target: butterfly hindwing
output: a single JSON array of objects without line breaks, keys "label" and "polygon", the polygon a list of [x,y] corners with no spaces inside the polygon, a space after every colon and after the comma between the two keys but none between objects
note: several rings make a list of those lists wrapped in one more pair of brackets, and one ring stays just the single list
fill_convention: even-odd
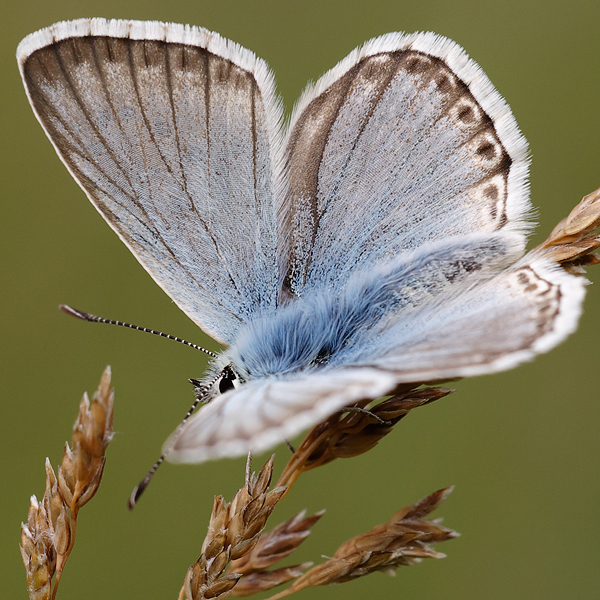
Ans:
[{"label": "butterfly hindwing", "polygon": [[251,381],[214,399],[191,418],[164,446],[168,459],[173,462],[200,462],[221,457],[243,455],[250,450],[257,452],[264,450],[295,436],[303,430],[321,421],[339,409],[365,399],[379,396],[393,387],[394,376],[373,368],[339,370],[325,374],[300,374],[286,379],[270,378]]}]

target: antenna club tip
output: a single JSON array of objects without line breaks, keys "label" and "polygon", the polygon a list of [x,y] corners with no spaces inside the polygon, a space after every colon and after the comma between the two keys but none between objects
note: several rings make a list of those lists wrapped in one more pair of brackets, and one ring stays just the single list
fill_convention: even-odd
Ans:
[{"label": "antenna club tip", "polygon": [[129,501],[127,504],[129,510],[133,510],[138,501],[150,482],[150,478],[146,476],[142,482],[141,482],[133,488],[133,492],[131,492],[131,496],[129,496]]},{"label": "antenna club tip", "polygon": [[[136,486],[132,492],[128,501],[128,507],[130,511],[134,508],[142,494],[145,490],[150,482],[156,470],[157,466],[156,464],[153,468],[140,483]],[[160,462],[156,463],[160,465]]]},{"label": "antenna club tip", "polygon": [[128,501],[128,509],[131,511],[135,507],[138,500],[144,488],[141,488],[141,485],[137,485],[134,489],[131,494]]},{"label": "antenna club tip", "polygon": [[60,304],[59,309],[64,313],[79,319],[86,320],[86,314],[68,305],[64,304]]}]

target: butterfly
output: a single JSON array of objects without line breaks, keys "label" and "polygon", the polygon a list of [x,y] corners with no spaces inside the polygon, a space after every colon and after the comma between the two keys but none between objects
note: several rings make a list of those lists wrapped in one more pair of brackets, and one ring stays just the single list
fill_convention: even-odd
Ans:
[{"label": "butterfly", "polygon": [[213,359],[196,392],[208,401],[166,442],[167,457],[174,462],[195,462],[267,449],[355,403],[391,394],[399,385],[483,374],[508,369],[554,347],[577,327],[586,281],[570,274],[541,253],[524,254],[527,234],[532,228],[528,184],[528,147],[508,106],[479,67],[455,42],[431,33],[388,34],[364,43],[304,91],[286,123],[270,69],[253,53],[207,29],[154,22],[88,19],[59,23],[27,36],[16,52],[27,94],[35,113],[64,164],[103,217],[158,284],[195,324],[227,348]]}]

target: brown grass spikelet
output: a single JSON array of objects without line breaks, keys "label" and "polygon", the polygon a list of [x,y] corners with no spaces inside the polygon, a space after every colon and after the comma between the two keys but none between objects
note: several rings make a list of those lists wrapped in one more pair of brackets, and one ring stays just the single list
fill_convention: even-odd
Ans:
[{"label": "brown grass spikelet", "polygon": [[[56,571],[56,563],[58,551],[57,546],[64,546],[65,539],[70,538],[70,528],[60,517],[60,510],[53,510],[55,504],[53,500],[56,493],[56,479],[47,458],[46,463],[47,476],[45,493],[40,503],[35,495],[31,497],[27,523],[21,523],[21,541],[20,548],[27,575],[27,586],[30,598],[34,600],[50,599],[51,591],[51,579]],[[61,530],[66,526],[68,534]],[[49,475],[48,466],[52,476]]]},{"label": "brown grass spikelet", "polygon": [[384,571],[392,575],[399,566],[409,566],[419,562],[425,558],[442,558],[446,555],[437,552],[430,548],[430,544],[447,540],[459,536],[456,532],[441,526],[438,520],[428,520],[424,518],[435,509],[453,489],[446,488],[437,491],[418,502],[395,513],[390,520],[370,530],[347,541],[338,548],[333,557],[309,570],[301,576],[287,589],[273,596],[268,600],[275,600],[309,587],[342,583],[378,571]]},{"label": "brown grass spikelet", "polygon": [[600,225],[600,188],[585,196],[582,200],[553,230],[546,240],[531,252],[543,254],[561,265],[572,274],[581,274],[585,272],[584,267],[600,263],[600,257],[592,252],[600,247],[600,235],[594,232]]},{"label": "brown grass spikelet", "polygon": [[320,511],[309,517],[305,517],[306,511],[303,511],[294,517],[280,524],[270,531],[262,535],[250,553],[232,562],[228,572],[244,575],[232,592],[232,596],[241,597],[270,589],[299,577],[313,563],[304,563],[285,567],[269,571],[267,569],[288,557],[308,536],[312,527],[323,515],[325,511]]},{"label": "brown grass spikelet", "polygon": [[254,572],[244,575],[233,589],[231,595],[234,597],[246,597],[261,592],[266,591],[295,579],[302,575],[306,569],[313,565],[312,561],[295,565],[281,568],[269,571]]},{"label": "brown grass spikelet", "polygon": [[245,486],[238,491],[231,503],[226,503],[221,495],[215,497],[207,534],[202,546],[201,556],[196,563],[189,568],[179,597],[194,600],[217,598],[223,600],[229,596],[242,574],[236,573],[224,573],[230,561],[240,559],[252,551],[258,542],[267,520],[284,493],[285,488],[277,487],[269,491],[269,486],[272,478],[274,457],[271,457],[258,474],[247,474]]},{"label": "brown grass spikelet", "polygon": [[66,444],[61,465],[56,476],[48,459],[46,459],[46,489],[40,503],[35,496],[31,497],[27,523],[21,526],[21,552],[26,570],[28,591],[31,600],[51,600],[55,598],[64,566],[74,546],[78,511],[97,492],[105,462],[105,450],[112,437],[113,407],[114,396],[110,386],[111,371],[108,366],[102,376],[100,384],[90,403],[86,393],[81,401],[79,413],[74,425],[72,442],[73,450]]},{"label": "brown grass spikelet", "polygon": [[61,465],[58,472],[58,478],[61,494],[71,510],[77,510],[87,503],[96,492],[100,482],[105,462],[105,450],[112,437],[113,412],[114,394],[110,388],[110,371],[108,367],[103,374],[98,390],[94,393],[91,402],[86,392],[80,403],[80,408],[78,416],[73,427],[72,449],[66,443]]},{"label": "brown grass spikelet", "polygon": [[230,571],[246,575],[250,573],[263,571],[288,557],[308,536],[313,525],[324,515],[326,511],[322,510],[309,517],[305,517],[306,511],[302,511],[294,517],[280,524],[270,531],[260,537],[259,541],[250,553],[232,562]]}]

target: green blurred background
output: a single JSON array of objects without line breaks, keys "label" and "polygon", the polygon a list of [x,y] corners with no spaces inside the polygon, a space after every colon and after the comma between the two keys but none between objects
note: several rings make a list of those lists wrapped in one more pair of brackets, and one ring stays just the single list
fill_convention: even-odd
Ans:
[{"label": "green blurred background", "polygon": [[[26,598],[24,572],[18,552],[19,522],[26,518],[30,494],[42,495],[46,455],[57,465],[83,390],[93,391],[106,364],[113,366],[116,401],[115,435],[100,492],[80,516],[78,541],[63,578],[59,598],[175,598],[188,565],[197,558],[215,492],[230,498],[242,482],[244,460],[226,461],[193,467],[165,465],[133,514],[125,510],[128,496],[186,410],[193,396],[186,378],[200,376],[206,363],[203,356],[182,346],[128,331],[82,323],[57,311],[62,301],[88,311],[157,328],[215,348],[157,287],[102,220],[62,166],[29,108],[14,60],[15,47],[24,35],[60,20],[92,16],[164,20],[202,25],[234,40],[265,58],[274,70],[288,111],[308,79],[315,79],[363,41],[392,30],[432,30],[456,40],[478,61],[512,108],[532,150],[531,187],[541,224],[532,242],[539,241],[586,194],[600,186],[600,48],[598,41],[600,2],[496,1],[256,1],[252,2],[124,0],[85,1],[25,0],[3,5],[1,23],[1,191],[2,300],[0,304],[2,406],[1,433],[0,556],[3,598]],[[600,332],[600,290],[591,287],[578,333],[553,352],[513,371],[456,383],[459,392],[431,406],[417,410],[374,450],[352,461],[339,461],[305,476],[272,518],[275,523],[303,508],[328,511],[297,557],[304,561],[332,554],[340,542],[387,519],[395,510],[445,485],[456,484],[456,491],[437,513],[463,537],[437,547],[449,557],[399,571],[397,579],[377,574],[353,583],[301,592],[302,598],[370,598],[553,599],[598,597],[600,546],[600,455],[597,342]],[[277,452],[279,470],[288,454],[282,447]],[[600,282],[600,266],[589,275]]]}]

